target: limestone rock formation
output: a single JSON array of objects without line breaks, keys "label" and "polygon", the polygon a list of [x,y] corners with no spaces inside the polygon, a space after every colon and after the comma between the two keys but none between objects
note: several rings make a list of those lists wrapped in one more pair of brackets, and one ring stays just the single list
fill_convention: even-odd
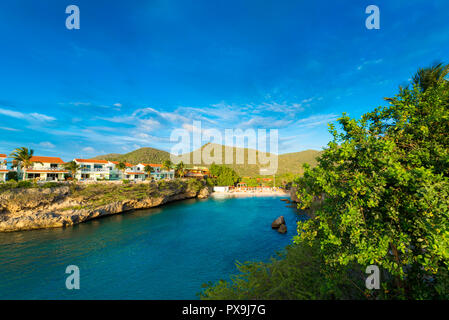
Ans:
[{"label": "limestone rock formation", "polygon": [[159,190],[157,187],[145,189],[137,187],[132,193],[128,191],[130,187],[123,186],[109,187],[112,192],[103,194],[102,187],[90,186],[90,193],[85,192],[89,187],[84,185],[77,185],[78,192],[72,192],[70,186],[63,186],[52,188],[32,188],[14,189],[0,192],[0,232],[38,229],[41,228],[66,227],[103,216],[122,213],[132,210],[152,208],[169,202],[197,197],[207,197],[209,193],[207,187],[195,186],[191,187],[187,182],[168,181]]},{"label": "limestone rock formation", "polygon": [[281,224],[277,230],[279,233],[285,234],[287,232],[287,228],[285,224]]},{"label": "limestone rock formation", "polygon": [[277,229],[278,228],[283,224],[285,224],[285,221],[283,216],[278,217],[276,220],[274,220],[271,226],[273,229]]}]

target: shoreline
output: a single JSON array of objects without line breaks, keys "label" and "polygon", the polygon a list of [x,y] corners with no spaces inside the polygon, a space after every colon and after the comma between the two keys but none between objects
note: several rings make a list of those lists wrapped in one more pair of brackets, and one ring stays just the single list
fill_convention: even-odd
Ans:
[{"label": "shoreline", "polygon": [[204,199],[210,196],[210,190],[204,186],[199,188],[185,183],[181,186],[175,182],[170,182],[164,189],[142,190],[142,186],[136,185],[127,189],[121,186],[105,186],[110,189],[95,190],[94,194],[82,194],[89,187],[83,186],[75,196],[68,186],[45,189],[25,189],[6,192],[0,194],[0,232],[12,232],[51,228],[68,227],[88,221],[106,216],[125,213],[130,211],[154,208],[172,202],[194,198]]},{"label": "shoreline", "polygon": [[261,192],[238,191],[228,192],[220,192],[214,191],[211,195],[212,197],[233,196],[239,197],[248,196],[271,196],[286,197],[290,198],[290,193],[282,192],[265,191]]}]

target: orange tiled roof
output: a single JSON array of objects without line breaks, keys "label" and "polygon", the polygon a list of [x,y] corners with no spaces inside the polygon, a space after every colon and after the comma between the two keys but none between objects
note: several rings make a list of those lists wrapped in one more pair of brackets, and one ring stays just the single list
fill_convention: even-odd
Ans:
[{"label": "orange tiled roof", "polygon": [[64,164],[64,162],[61,158],[57,157],[46,157],[38,156],[34,156],[30,159],[32,163],[33,162],[49,163],[58,164]]},{"label": "orange tiled roof", "polygon": [[4,173],[5,171],[6,173],[9,172],[9,170],[5,170],[1,169],[0,172]]},{"label": "orange tiled roof", "polygon": [[[126,166],[129,167],[133,167],[134,165],[129,163],[125,163]],[[118,161],[109,161],[112,163],[116,165],[120,164],[119,163]]]},{"label": "orange tiled roof", "polygon": [[157,167],[161,167],[164,165],[160,164],[151,164],[141,163],[141,165],[146,166]]},{"label": "orange tiled roof", "polygon": [[7,155],[5,154],[0,154],[0,158],[7,158]]},{"label": "orange tiled roof", "polygon": [[36,169],[28,169],[27,168],[26,173],[68,173],[68,171],[62,170],[48,170],[42,169],[44,170]]},{"label": "orange tiled roof", "polygon": [[106,164],[109,162],[106,160],[90,159],[75,159],[76,162],[85,163],[93,163]]},{"label": "orange tiled roof", "polygon": [[140,172],[125,172],[126,175],[133,175],[144,174],[146,173]]}]

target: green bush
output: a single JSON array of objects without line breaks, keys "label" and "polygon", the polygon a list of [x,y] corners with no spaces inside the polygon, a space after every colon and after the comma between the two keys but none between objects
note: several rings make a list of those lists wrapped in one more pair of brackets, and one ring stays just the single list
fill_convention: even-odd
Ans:
[{"label": "green bush", "polygon": [[[231,280],[227,281],[221,280],[216,283],[203,284],[203,291],[199,294],[201,299],[206,300],[301,300],[328,299],[365,299],[365,292],[357,287],[364,287],[363,272],[357,269],[350,270],[346,269],[335,270],[331,278],[327,278],[323,261],[318,243],[311,246],[293,245],[289,246],[269,263],[257,262],[236,263],[240,274],[231,276]],[[347,280],[351,275],[351,281]]]},{"label": "green bush", "polygon": [[215,184],[214,183],[213,179],[212,179],[209,177],[207,177],[206,180],[206,185],[209,187],[214,187]]},{"label": "green bush", "polygon": [[[295,238],[294,245],[288,248],[284,256],[270,263],[249,263],[237,265],[241,273],[226,281],[206,285],[200,296],[204,299],[449,299],[449,81],[445,78],[449,73],[449,66],[438,65],[431,68],[418,70],[411,87],[402,88],[396,97],[387,99],[389,106],[379,108],[362,116],[361,120],[352,119],[345,115],[338,120],[343,132],[330,125],[330,131],[334,138],[322,154],[315,169],[305,166],[304,176],[295,179],[294,183],[301,208],[314,208],[314,218],[298,223],[298,234]],[[375,264],[381,269],[381,289],[369,291],[364,287],[365,267]]]},{"label": "green bush", "polygon": [[129,184],[130,182],[131,181],[127,179],[123,179],[122,182],[124,184]]},{"label": "green bush", "polygon": [[240,177],[238,175],[233,169],[223,165],[220,165],[212,164],[210,168],[210,173],[213,178],[214,185],[219,186],[233,186],[240,181]]},{"label": "green bush", "polygon": [[448,299],[449,276],[449,83],[440,73],[439,67],[420,71],[415,77],[413,87],[402,88],[396,97],[387,100],[390,106],[378,108],[356,120],[344,115],[338,120],[343,132],[339,132],[331,125],[330,130],[334,137],[319,159],[318,166],[312,169],[306,168],[304,176],[294,181],[298,188],[297,194],[303,208],[309,207],[316,203],[320,203],[315,212],[316,218],[299,224],[295,243],[302,244],[319,240],[325,263],[335,268],[357,263],[364,267],[375,264],[387,275],[382,282],[384,290],[379,292],[379,297],[414,299]]},{"label": "green bush", "polygon": [[15,171],[11,171],[7,173],[6,179],[9,181],[14,180],[14,181],[18,181],[18,173]]},{"label": "green bush", "polygon": [[187,183],[188,189],[193,191],[198,192],[204,187],[204,185],[202,181],[195,178],[190,178],[192,179],[188,179]]},{"label": "green bush", "polygon": [[39,187],[46,188],[52,188],[61,186],[61,184],[56,182],[47,182],[45,183]]},{"label": "green bush", "polygon": [[30,188],[35,187],[35,185],[32,181],[26,180],[24,181],[19,181],[17,184],[17,188]]}]

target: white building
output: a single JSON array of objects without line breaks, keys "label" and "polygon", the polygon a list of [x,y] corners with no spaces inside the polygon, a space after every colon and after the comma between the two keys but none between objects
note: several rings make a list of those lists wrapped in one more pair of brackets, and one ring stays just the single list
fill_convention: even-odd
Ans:
[{"label": "white building", "polygon": [[76,174],[75,178],[79,180],[115,180],[119,180],[121,177],[121,173],[116,167],[115,162],[105,160],[89,159],[74,159],[75,162],[80,165],[80,169]]},{"label": "white building", "polygon": [[137,181],[141,181],[145,180],[147,176],[144,171],[139,169],[138,165],[134,165],[129,163],[125,163],[126,167],[127,167],[124,171],[122,175],[124,179]]},{"label": "white building", "polygon": [[229,192],[229,186],[214,186],[213,188],[214,192],[225,193]]},{"label": "white building", "polygon": [[58,157],[50,157],[34,156],[30,159],[32,163],[31,168],[24,168],[20,166],[18,168],[18,173],[20,177],[21,175],[23,180],[36,179],[42,181],[65,181],[65,176],[69,172],[63,168],[64,161]]},{"label": "white building", "polygon": [[7,156],[4,154],[0,154],[0,182],[2,182],[6,181],[6,176],[9,171],[7,168],[6,161]]},{"label": "white building", "polygon": [[75,162],[81,166],[80,170],[77,172],[76,177],[79,180],[119,180],[124,179],[136,181],[144,181],[150,177],[145,171],[145,166],[150,165],[153,169],[151,176],[154,180],[167,179],[174,179],[175,171],[173,170],[168,171],[163,169],[161,164],[147,164],[139,163],[137,166],[129,163],[125,163],[126,167],[124,170],[119,170],[116,166],[120,163],[117,161],[112,161],[92,159],[74,159]]},{"label": "white building", "polygon": [[152,171],[151,176],[154,180],[167,179],[174,179],[175,177],[175,170],[172,169],[168,171],[167,170],[163,170],[163,166],[160,164],[153,164],[139,163],[136,167],[135,165],[136,171],[140,172],[144,172],[147,179],[149,175],[145,173],[145,167],[150,165],[153,169],[153,173]]}]

